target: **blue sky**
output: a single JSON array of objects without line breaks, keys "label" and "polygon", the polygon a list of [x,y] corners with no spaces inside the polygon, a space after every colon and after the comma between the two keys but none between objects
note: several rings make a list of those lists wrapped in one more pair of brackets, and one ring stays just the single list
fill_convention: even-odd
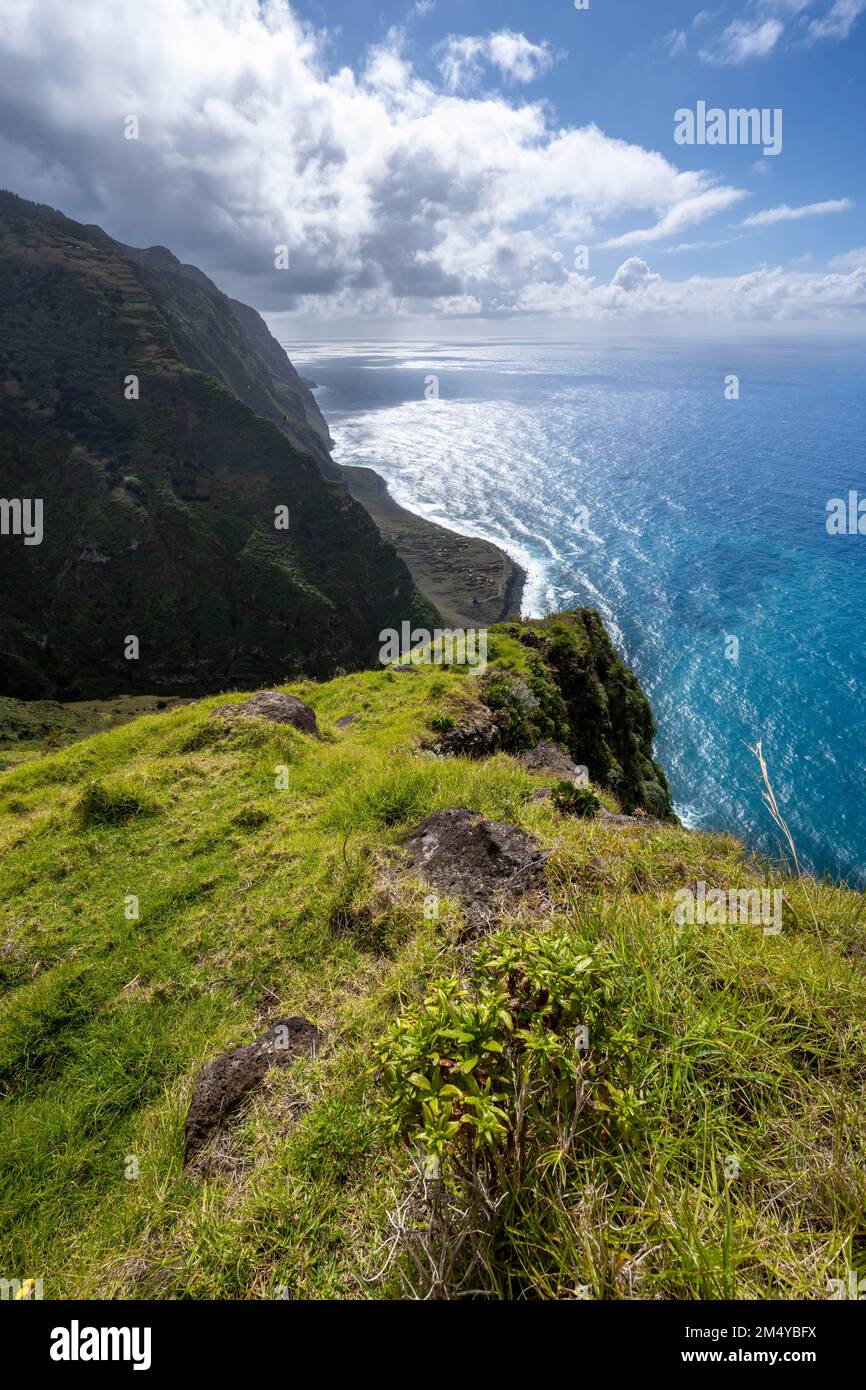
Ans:
[{"label": "blue sky", "polygon": [[[0,0],[0,156],[10,186],[137,244],[163,243],[263,310],[279,328],[399,320],[487,324],[577,321],[711,324],[726,321],[859,327],[866,304],[866,195],[863,160],[866,0],[731,0],[703,5],[676,0],[594,0],[582,11],[570,0],[384,0],[378,5],[318,0],[150,0],[145,18],[137,0],[89,0],[72,8],[62,0]],[[781,110],[782,151],[767,158],[753,144],[677,144],[674,113],[706,107]],[[123,122],[132,113],[141,124],[137,140],[123,139]],[[275,266],[276,246],[286,246],[288,266]]]},{"label": "blue sky", "polygon": [[[499,89],[515,100],[547,100],[560,120],[576,127],[596,123],[609,135],[662,152],[684,169],[710,168],[751,195],[736,217],[719,216],[692,235],[670,238],[662,248],[667,256],[679,245],[732,238],[729,245],[682,253],[678,272],[743,273],[760,260],[787,265],[821,263],[866,243],[866,160],[862,157],[866,118],[866,2],[849,4],[849,26],[843,13],[836,15],[835,38],[809,31],[833,11],[833,1],[754,4],[739,0],[719,4],[672,0],[590,0],[589,11],[576,11],[572,0],[434,0],[430,5],[387,0],[377,5],[359,5],[348,0],[306,0],[297,11],[329,31],[336,60],[351,65],[362,50],[398,29],[405,34],[404,50],[421,73],[436,81],[444,55],[440,48],[451,35],[487,35],[505,30],[524,35],[532,44],[549,48],[553,61],[531,81],[516,82],[483,58],[478,65],[478,81],[462,90]],[[701,101],[711,107],[782,108],[784,139],[782,154],[763,161],[750,146],[678,147],[673,143],[674,111]],[[784,204],[797,208],[847,198],[856,205],[849,212],[816,215],[737,233],[730,228],[751,212]],[[613,273],[622,258],[608,251],[593,262],[598,270]],[[753,32],[760,52],[748,58],[743,51]],[[738,23],[746,27],[726,39],[725,32]]]}]

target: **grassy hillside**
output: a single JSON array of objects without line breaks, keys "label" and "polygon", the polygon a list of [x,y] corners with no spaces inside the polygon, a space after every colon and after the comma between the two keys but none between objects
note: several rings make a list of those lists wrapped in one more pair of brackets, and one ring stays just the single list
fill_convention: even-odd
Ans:
[{"label": "grassy hillside", "polygon": [[[864,955],[861,897],[838,888],[787,878],[780,936],[751,925],[675,927],[674,892],[697,881],[739,888],[783,881],[729,837],[686,832],[674,820],[580,818],[535,795],[549,781],[506,753],[481,761],[430,755],[435,733],[478,706],[479,682],[471,673],[422,667],[418,673],[375,670],[286,687],[316,709],[321,738],[257,720],[233,726],[210,715],[224,695],[143,718],[0,774],[0,1127],[0,1269],[6,1277],[43,1277],[45,1297],[374,1297],[431,1290],[430,1266],[413,1263],[406,1227],[425,1227],[453,1277],[494,1296],[826,1298],[828,1279],[864,1265]],[[424,914],[430,887],[401,872],[400,842],[431,811],[464,806],[533,834],[548,853],[545,901],[515,901],[486,934],[471,927],[459,899],[441,899],[438,921]],[[272,1072],[199,1165],[183,1169],[183,1125],[194,1079],[204,1059],[253,1039],[286,1013],[307,1016],[327,1035],[319,1055]],[[438,1088],[447,1069],[464,1100],[447,1105],[459,1135],[422,1143],[440,1156],[439,1183],[417,1149],[424,1086]],[[543,981],[548,1019],[510,1034],[519,1001],[500,1001]],[[498,629],[493,651],[509,677],[528,671],[523,633]],[[488,1101],[506,1117],[506,1135],[475,1151],[470,1123]],[[472,1237],[459,1254],[447,1243],[462,1204],[475,1202]],[[589,1052],[575,1057],[574,1020],[591,1024]],[[450,1060],[428,1045],[451,1017]],[[487,1008],[479,1055],[467,1056]],[[604,807],[618,809],[610,790],[595,785]],[[535,631],[543,644],[555,638],[555,622]],[[139,919],[124,915],[131,894],[138,898]],[[570,669],[570,709],[579,683]]]}]

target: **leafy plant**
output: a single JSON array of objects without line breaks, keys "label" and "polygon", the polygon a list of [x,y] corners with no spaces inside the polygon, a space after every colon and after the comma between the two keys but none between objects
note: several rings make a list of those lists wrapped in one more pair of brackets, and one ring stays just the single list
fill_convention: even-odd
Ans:
[{"label": "leafy plant", "polygon": [[469,979],[453,975],[438,981],[421,1002],[404,1013],[383,1040],[378,1055],[393,1130],[440,1159],[469,1147],[494,1146],[513,1138],[531,1095],[543,1109],[568,1094],[588,1058],[595,1068],[600,1057],[582,1044],[598,1021],[604,973],[599,963],[579,949],[568,936],[532,932],[497,934],[478,950]]},{"label": "leafy plant", "polygon": [[568,781],[564,780],[557,783],[552,792],[552,801],[557,810],[564,814],[568,814],[583,818],[591,818],[597,814],[601,805],[599,798],[589,786],[575,785]]},{"label": "leafy plant", "polygon": [[379,1045],[378,1058],[390,1130],[422,1153],[424,1174],[434,1171],[442,1185],[422,1227],[420,1216],[408,1224],[414,1242],[423,1229],[424,1259],[414,1249],[413,1268],[434,1270],[439,1294],[454,1292],[490,1262],[490,1244],[506,1238],[512,1214],[538,1188],[556,1189],[563,1163],[589,1136],[598,1144],[614,1134],[624,1140],[632,1132],[641,1102],[629,1074],[637,1039],[608,1025],[606,1012],[617,987],[603,948],[592,957],[567,933],[505,931],[488,939],[478,950],[467,979],[452,975],[439,981],[422,1001],[406,1010]]}]

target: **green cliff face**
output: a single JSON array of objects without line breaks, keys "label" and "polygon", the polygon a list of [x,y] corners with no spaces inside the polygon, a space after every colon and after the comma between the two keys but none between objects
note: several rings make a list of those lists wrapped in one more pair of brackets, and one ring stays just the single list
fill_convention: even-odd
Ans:
[{"label": "green cliff face", "polygon": [[651,755],[655,728],[650,705],[636,678],[618,656],[596,611],[583,608],[542,619],[502,624],[491,629],[492,649],[500,659],[485,683],[485,701],[498,712],[505,750],[515,752],[530,748],[540,740],[556,740],[566,745],[577,764],[586,767],[591,780],[614,793],[627,813],[639,808],[664,820],[674,815],[665,773]]},{"label": "green cliff face", "polygon": [[[42,543],[27,546],[9,523],[0,543],[0,691],[18,698],[99,696],[119,691],[193,693],[229,686],[266,684],[301,672],[320,677],[375,662],[379,632],[408,618],[431,626],[437,617],[403,564],[341,482],[323,475],[333,471],[325,445],[327,430],[311,396],[255,312],[217,292],[204,275],[157,247],[140,253],[48,209],[3,192],[0,196],[0,498],[44,500]],[[128,659],[129,637],[138,638],[138,659]]]}]

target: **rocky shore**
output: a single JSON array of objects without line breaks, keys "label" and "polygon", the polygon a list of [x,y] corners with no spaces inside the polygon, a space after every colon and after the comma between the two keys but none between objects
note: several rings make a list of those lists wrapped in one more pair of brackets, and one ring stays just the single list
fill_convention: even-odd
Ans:
[{"label": "rocky shore", "polygon": [[353,498],[362,504],[374,521],[384,539],[393,545],[409,570],[415,584],[437,608],[445,621],[451,626],[462,627],[494,623],[520,613],[526,576],[522,568],[497,546],[480,538],[466,537],[416,515],[399,505],[389,493],[385,479],[368,467],[342,466],[340,472]]}]

